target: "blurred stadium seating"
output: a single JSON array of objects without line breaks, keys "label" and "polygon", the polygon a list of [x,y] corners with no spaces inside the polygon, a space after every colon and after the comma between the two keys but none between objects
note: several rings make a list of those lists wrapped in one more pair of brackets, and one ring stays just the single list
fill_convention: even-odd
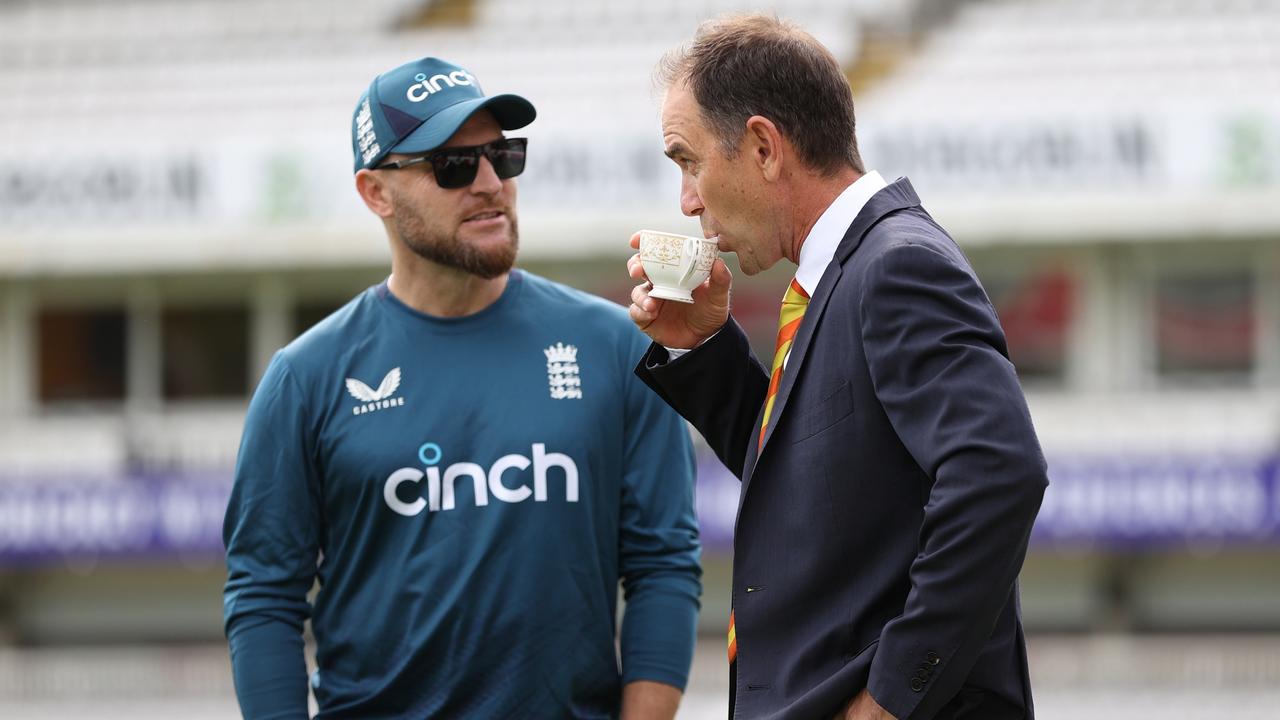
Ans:
[{"label": "blurred stadium seating", "polygon": [[[844,62],[855,91],[863,158],[888,177],[907,175],[976,265],[1002,318],[1050,463],[1051,484],[1021,584],[1043,718],[1266,717],[1280,706],[1280,208],[1280,3],[1260,0],[795,0],[791,2],[521,0],[0,0],[0,450],[0,717],[223,717],[235,711],[220,640],[221,517],[246,400],[272,351],[387,272],[382,232],[351,191],[349,122],[353,103],[375,72],[426,53],[465,63],[491,92],[519,91],[538,105],[529,170],[520,180],[523,266],[622,301],[627,236],[641,226],[694,230],[676,207],[677,172],[661,154],[650,71],[664,51],[689,37],[700,20],[730,9],[771,9],[811,30]],[[700,463],[699,506],[706,542],[705,642],[682,718],[721,717],[725,684],[719,652],[737,484],[709,455]],[[735,284],[736,314],[763,343],[769,340],[785,268]]]}]

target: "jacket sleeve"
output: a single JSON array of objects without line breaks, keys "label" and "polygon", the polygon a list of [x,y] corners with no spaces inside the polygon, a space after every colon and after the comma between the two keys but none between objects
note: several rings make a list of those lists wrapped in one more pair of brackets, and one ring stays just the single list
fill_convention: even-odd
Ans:
[{"label": "jacket sleeve", "polygon": [[247,718],[306,718],[308,713],[306,672],[301,631],[312,609],[306,598],[316,574],[319,545],[320,501],[311,448],[313,441],[306,427],[306,398],[283,356],[277,353],[255,393],[248,411],[223,530],[227,554],[228,579],[224,589],[224,623],[230,649],[234,682],[242,713]]},{"label": "jacket sleeve", "polygon": [[664,400],[697,429],[724,465],[740,479],[768,387],[769,375],[751,350],[747,335],[731,317],[729,322],[715,335],[700,346],[669,363],[667,351],[660,345],[652,344],[635,370],[636,374]]},{"label": "jacket sleeve", "polygon": [[[641,680],[659,681],[684,690],[692,660],[701,587],[700,544],[694,506],[694,460],[688,427],[661,399],[624,370],[621,374],[625,412],[625,431],[619,541],[619,567],[626,604],[621,633],[622,682]],[[634,352],[627,361],[643,350],[643,340],[637,331]]]},{"label": "jacket sleeve", "polygon": [[874,699],[901,720],[930,718],[958,692],[1010,596],[1025,555],[1029,535],[1047,483],[1045,462],[996,316],[976,278],[959,260],[920,244],[902,244],[890,248],[871,262],[861,291],[862,339],[876,395],[901,441],[930,479],[917,555],[910,569],[910,589],[903,613],[884,626],[867,685]]}]

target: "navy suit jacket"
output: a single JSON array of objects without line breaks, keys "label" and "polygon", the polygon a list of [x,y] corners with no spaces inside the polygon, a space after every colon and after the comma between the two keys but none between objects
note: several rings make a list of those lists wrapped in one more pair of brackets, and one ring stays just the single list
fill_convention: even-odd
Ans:
[{"label": "navy suit jacket", "polygon": [[1046,466],[995,312],[962,252],[922,208],[909,182],[901,178],[873,196],[850,226],[807,308],[783,376],[761,452],[756,441],[769,377],[734,320],[699,348],[671,362],[662,346],[652,345],[636,373],[700,431],[719,457],[742,481],[734,544],[733,601],[738,642],[735,718],[829,718],[864,687],[899,720],[1033,718],[1032,702],[1016,582],[1047,481]]}]

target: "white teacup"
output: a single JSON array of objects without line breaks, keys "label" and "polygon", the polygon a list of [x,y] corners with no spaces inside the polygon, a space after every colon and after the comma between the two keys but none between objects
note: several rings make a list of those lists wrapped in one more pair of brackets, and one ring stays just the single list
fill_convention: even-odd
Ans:
[{"label": "white teacup", "polygon": [[648,294],[652,297],[688,303],[694,302],[690,292],[707,279],[718,255],[718,240],[714,238],[708,239],[652,230],[640,230],[639,255],[646,274],[653,287]]}]

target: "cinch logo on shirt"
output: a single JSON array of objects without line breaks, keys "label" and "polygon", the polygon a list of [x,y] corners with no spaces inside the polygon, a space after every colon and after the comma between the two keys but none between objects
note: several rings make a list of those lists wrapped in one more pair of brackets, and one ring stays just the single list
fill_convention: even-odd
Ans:
[{"label": "cinch logo on shirt", "polygon": [[[470,478],[476,507],[487,506],[490,495],[504,503],[519,503],[532,496],[535,502],[548,502],[548,470],[558,468],[564,472],[566,502],[578,502],[578,468],[573,459],[567,454],[546,452],[545,443],[532,444],[532,458],[517,454],[509,454],[498,459],[487,470],[476,463],[460,461],[441,470],[438,465],[444,453],[436,443],[426,443],[419,450],[419,458],[426,467],[425,471],[412,467],[401,468],[391,473],[384,485],[384,500],[391,509],[399,514],[410,517],[418,515],[425,509],[431,512],[453,510],[456,506],[456,481],[461,478]],[[411,502],[405,502],[398,494],[400,487],[407,483],[419,484],[425,476],[427,481],[426,498],[418,497]],[[523,473],[532,466],[532,489],[529,485],[529,474]]]},{"label": "cinch logo on shirt", "polygon": [[456,70],[450,73],[433,75],[429,78],[423,73],[418,73],[414,78],[417,82],[407,88],[406,97],[412,102],[421,102],[431,95],[442,90],[441,82],[451,88],[460,85],[471,86],[475,79],[470,74],[460,70]]},{"label": "cinch logo on shirt", "polygon": [[405,398],[392,398],[401,383],[401,368],[395,367],[384,377],[377,390],[371,388],[360,380],[347,378],[345,382],[346,389],[355,399],[360,400],[364,404],[353,407],[353,415],[360,415],[391,407],[404,406]]}]

